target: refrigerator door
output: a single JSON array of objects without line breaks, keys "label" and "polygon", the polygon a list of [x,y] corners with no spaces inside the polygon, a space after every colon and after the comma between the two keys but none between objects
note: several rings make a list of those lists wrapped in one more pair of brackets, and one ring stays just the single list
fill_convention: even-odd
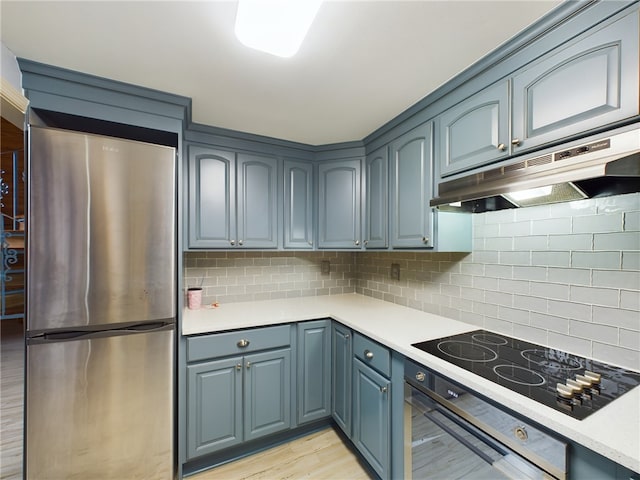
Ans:
[{"label": "refrigerator door", "polygon": [[36,480],[48,478],[83,479],[174,479],[173,367],[175,330],[172,324],[169,330],[72,341],[27,345],[27,353],[25,478]]},{"label": "refrigerator door", "polygon": [[93,326],[130,321],[142,321],[174,318],[176,278],[175,264],[176,232],[176,156],[173,148],[88,134],[31,126],[29,134],[28,270],[27,285],[27,328],[30,332],[74,326]]}]

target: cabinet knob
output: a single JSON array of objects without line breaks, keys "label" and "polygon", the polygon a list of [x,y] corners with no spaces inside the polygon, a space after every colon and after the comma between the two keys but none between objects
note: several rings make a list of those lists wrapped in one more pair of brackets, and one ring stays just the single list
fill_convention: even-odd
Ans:
[{"label": "cabinet knob", "polygon": [[368,350],[364,350],[364,354],[365,358],[369,360],[373,359],[374,355],[373,352],[372,352]]},{"label": "cabinet knob", "polygon": [[429,237],[425,236],[423,237],[422,238],[422,242],[424,243],[428,243],[429,241]]},{"label": "cabinet knob", "polygon": [[233,247],[235,244],[235,240],[230,240],[230,243]]},{"label": "cabinet knob", "polygon": [[312,241],[308,241],[308,244],[311,246],[313,246],[313,242]]},{"label": "cabinet knob", "polygon": [[238,363],[236,366],[236,370],[241,370],[242,366],[242,364]]},{"label": "cabinet knob", "polygon": [[501,151],[505,151],[506,149],[506,145],[504,143],[500,143],[499,145],[498,143],[497,149]]},{"label": "cabinet knob", "polygon": [[359,246],[360,245],[360,241],[358,240],[356,240],[355,243],[356,246]]},{"label": "cabinet knob", "polygon": [[363,242],[365,247],[366,246],[368,245],[368,240],[366,240]]},{"label": "cabinet knob", "polygon": [[346,334],[345,337],[345,339],[349,339],[350,338],[350,334]]},{"label": "cabinet knob", "polygon": [[238,246],[242,246],[243,244],[243,240],[239,240],[238,244],[240,245]]},{"label": "cabinet knob", "polygon": [[519,146],[521,143],[520,139],[516,138],[514,138],[513,140],[512,138],[511,144],[514,146]]},{"label": "cabinet knob", "polygon": [[242,339],[237,342],[237,346],[240,348],[246,348],[250,343],[250,341],[246,339]]},{"label": "cabinet knob", "polygon": [[380,392],[382,393],[386,393],[388,391],[388,387],[387,386],[384,386],[380,387]]},{"label": "cabinet knob", "polygon": [[249,369],[250,369],[251,365],[251,362],[247,361],[246,364],[246,368]]}]

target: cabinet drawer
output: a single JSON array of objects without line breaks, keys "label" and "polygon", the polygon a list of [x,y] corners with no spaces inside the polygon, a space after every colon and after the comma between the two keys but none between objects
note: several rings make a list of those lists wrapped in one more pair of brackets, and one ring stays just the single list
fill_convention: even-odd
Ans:
[{"label": "cabinet drawer", "polygon": [[[187,338],[187,361],[191,362],[216,357],[241,354],[266,349],[290,346],[290,324],[277,326],[242,330]],[[246,346],[241,346],[244,342]]]},{"label": "cabinet drawer", "polygon": [[368,338],[354,332],[354,342],[353,347],[355,356],[361,360],[367,365],[375,369],[389,378],[391,371],[391,357],[389,349]]}]

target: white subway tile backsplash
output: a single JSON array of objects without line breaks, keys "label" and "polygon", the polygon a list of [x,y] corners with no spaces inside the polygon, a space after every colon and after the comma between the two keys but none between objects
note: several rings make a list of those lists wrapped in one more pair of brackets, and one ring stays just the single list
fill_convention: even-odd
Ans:
[{"label": "white subway tile backsplash", "polygon": [[[466,322],[479,327],[510,334],[522,339],[614,363],[630,365],[639,356],[640,330],[640,193],[601,199],[473,214],[473,252],[469,254],[393,251],[336,252],[237,251],[189,252],[184,255],[184,286],[203,284],[205,302],[216,300],[222,303],[267,299],[355,292]],[[400,263],[401,281],[390,280],[389,273],[391,263]],[[331,261],[331,275],[320,274],[321,260]]]},{"label": "white subway tile backsplash", "polygon": [[570,265],[570,252],[566,251],[535,251],[531,253],[531,264],[535,266],[549,266],[562,267]]},{"label": "white subway tile backsplash", "polygon": [[635,331],[640,331],[640,315],[639,311],[593,306],[593,323],[604,325],[608,325]]},{"label": "white subway tile backsplash", "polygon": [[592,274],[592,285],[596,287],[603,287],[640,290],[640,272],[634,271],[606,270],[594,270]]},{"label": "white subway tile backsplash", "polygon": [[640,250],[640,232],[623,232],[621,233],[610,233],[594,234],[594,250],[607,250],[611,251],[616,250],[625,250],[636,251]]},{"label": "white subway tile backsplash", "polygon": [[619,303],[619,291],[614,289],[574,286],[570,286],[570,294],[569,299],[574,302],[604,306],[617,307]]},{"label": "white subway tile backsplash", "polygon": [[582,250],[592,250],[593,240],[593,234],[572,234],[570,235],[550,235],[548,238],[548,248],[551,250],[565,250],[569,251]]},{"label": "white subway tile backsplash", "polygon": [[609,214],[603,214],[579,216],[573,218],[573,233],[594,233],[617,232],[621,232],[623,229],[623,215],[622,211],[617,213]]},{"label": "white subway tile backsplash", "polygon": [[614,252],[608,252],[604,251],[594,252],[589,252],[575,251],[571,253],[571,267],[578,268],[602,268],[617,269],[621,268],[621,259],[622,255],[620,251]]},{"label": "white subway tile backsplash", "polygon": [[533,235],[567,234],[571,233],[571,217],[567,216],[568,217],[553,218],[532,222],[531,233]]},{"label": "white subway tile backsplash", "polygon": [[593,342],[592,350],[593,354],[593,358],[637,371],[640,370],[640,351],[601,343],[599,342]]}]

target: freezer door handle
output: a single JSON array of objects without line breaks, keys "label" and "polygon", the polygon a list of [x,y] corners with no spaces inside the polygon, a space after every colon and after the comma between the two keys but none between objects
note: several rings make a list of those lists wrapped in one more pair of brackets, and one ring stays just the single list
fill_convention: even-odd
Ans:
[{"label": "freezer door handle", "polygon": [[51,342],[69,340],[75,340],[85,338],[98,338],[106,336],[121,335],[169,330],[174,329],[174,323],[165,321],[152,321],[154,322],[135,323],[117,328],[98,330],[66,330],[40,333],[29,337],[29,343]]}]

